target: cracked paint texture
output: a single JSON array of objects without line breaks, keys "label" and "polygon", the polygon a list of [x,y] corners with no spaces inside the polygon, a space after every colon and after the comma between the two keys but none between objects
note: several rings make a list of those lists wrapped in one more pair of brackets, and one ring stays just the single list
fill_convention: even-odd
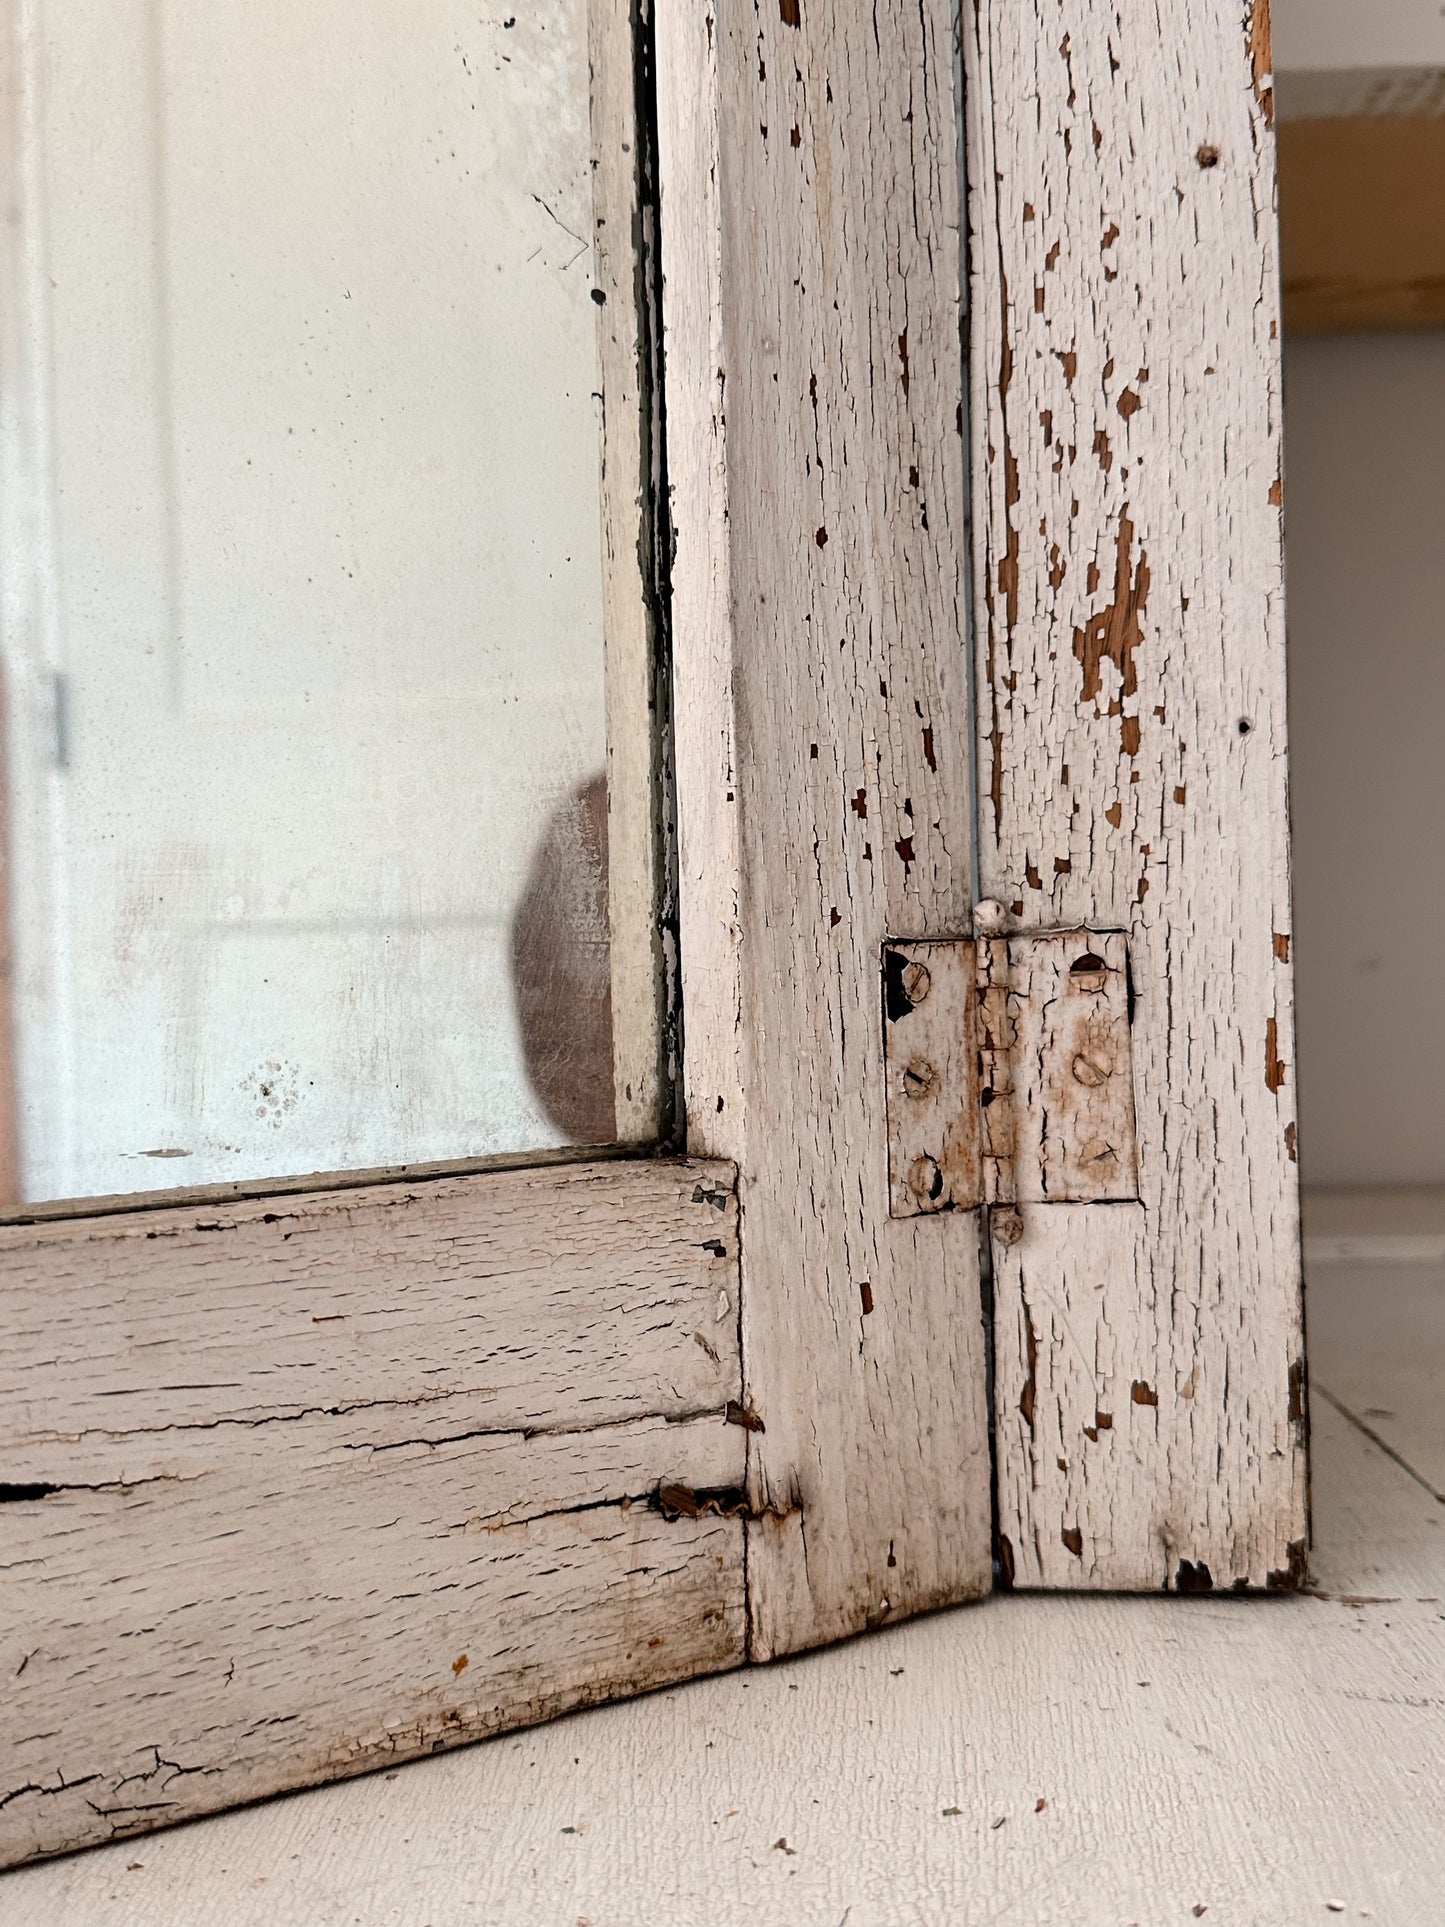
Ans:
[{"label": "cracked paint texture", "polygon": [[742,1485],[746,1450],[737,1326],[737,1204],[729,1166],[662,1160],[578,1165],[1,1228],[9,1320],[0,1384],[0,1666],[9,1717],[0,1766],[0,1862],[103,1840],[740,1661],[746,1652],[742,1520],[663,1516],[658,1489],[722,1492]]},{"label": "cracked paint texture", "polygon": [[966,18],[973,338],[971,353],[981,769],[980,887],[1024,930],[1081,924],[1128,933],[1139,1202],[1023,1209],[1021,1240],[996,1252],[997,1502],[1016,1585],[1123,1588],[1268,1586],[1298,1568],[1306,1528],[1306,1418],[1291,1408],[1290,1375],[1303,1355],[1296,1199],[1280,513],[1278,310],[1267,8],[1175,0],[1144,10],[983,0]]}]

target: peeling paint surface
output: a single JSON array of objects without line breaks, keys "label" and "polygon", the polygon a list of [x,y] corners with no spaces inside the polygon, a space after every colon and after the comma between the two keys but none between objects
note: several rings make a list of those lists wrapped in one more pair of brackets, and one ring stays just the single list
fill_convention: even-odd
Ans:
[{"label": "peeling paint surface", "polygon": [[976,1219],[957,1210],[905,1221],[891,1217],[880,986],[883,943],[967,931],[972,903],[973,768],[971,751],[955,60],[952,12],[941,0],[772,0],[703,6],[672,0],[658,14],[670,478],[675,532],[673,628],[689,1145],[739,1163],[744,1223],[743,1337],[747,1392],[768,1429],[749,1437],[749,1500],[783,1514],[747,1524],[753,1655],[775,1655],[986,1589],[990,1583],[987,1428]]},{"label": "peeling paint surface", "polygon": [[[723,1164],[618,1160],[231,1203],[0,1228],[9,1326],[0,1377],[0,1652],[8,1718],[0,1750],[0,1862],[73,1849],[294,1787],[355,1773],[745,1658],[743,1525],[735,1512],[750,1431],[726,1418],[740,1398],[735,1174]],[[655,1502],[659,1490],[697,1496],[670,1518]]]},{"label": "peeling paint surface", "polygon": [[981,767],[980,893],[1004,905],[1014,930],[1078,925],[1127,933],[1139,1201],[1022,1209],[1021,1237],[994,1248],[998,1515],[1019,1586],[1265,1586],[1294,1571],[1306,1532],[1305,1424],[1292,1410],[1289,1373],[1301,1353],[1285,752],[1277,278],[1268,6],[1165,0],[1145,13],[1085,0],[1062,17],[1052,5],[981,0],[965,31],[974,324],[971,349]]}]

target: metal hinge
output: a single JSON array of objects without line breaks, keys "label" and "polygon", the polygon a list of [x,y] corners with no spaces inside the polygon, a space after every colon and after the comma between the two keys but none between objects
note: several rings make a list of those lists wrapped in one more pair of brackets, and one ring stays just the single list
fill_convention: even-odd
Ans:
[{"label": "metal hinge", "polygon": [[882,958],[891,1216],[904,1217],[990,1205],[1131,1200],[1139,1196],[1130,1033],[1131,997],[1126,937],[1122,932],[1073,931],[886,943]]}]

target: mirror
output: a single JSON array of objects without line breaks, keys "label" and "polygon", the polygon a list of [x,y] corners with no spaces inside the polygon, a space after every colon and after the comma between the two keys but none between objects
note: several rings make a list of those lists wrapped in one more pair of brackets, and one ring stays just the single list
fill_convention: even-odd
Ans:
[{"label": "mirror", "polygon": [[[83,0],[61,9],[13,0],[14,94],[3,357],[10,372],[1,448],[8,994],[0,1059],[0,1175],[8,1203],[457,1158],[650,1134],[649,1098],[618,1115],[611,1012],[619,941],[635,984],[655,977],[651,932],[612,929],[608,871],[617,853],[616,736],[646,733],[645,699],[619,715],[611,628],[645,654],[637,469],[608,508],[602,424],[638,443],[635,388],[611,410],[608,365],[635,369],[632,142],[623,109],[602,125],[593,68],[632,68],[625,13],[559,0],[512,9],[440,0]],[[647,868],[649,798],[629,793],[627,860]]]}]

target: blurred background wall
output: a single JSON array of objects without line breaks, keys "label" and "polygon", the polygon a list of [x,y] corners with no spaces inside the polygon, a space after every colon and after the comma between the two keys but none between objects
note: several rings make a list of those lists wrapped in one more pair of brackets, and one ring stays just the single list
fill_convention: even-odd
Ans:
[{"label": "blurred background wall", "polygon": [[1279,116],[1285,327],[1286,557],[1291,711],[1302,1174],[1307,1187],[1445,1183],[1445,13],[1435,0],[1274,0],[1274,60]]}]

